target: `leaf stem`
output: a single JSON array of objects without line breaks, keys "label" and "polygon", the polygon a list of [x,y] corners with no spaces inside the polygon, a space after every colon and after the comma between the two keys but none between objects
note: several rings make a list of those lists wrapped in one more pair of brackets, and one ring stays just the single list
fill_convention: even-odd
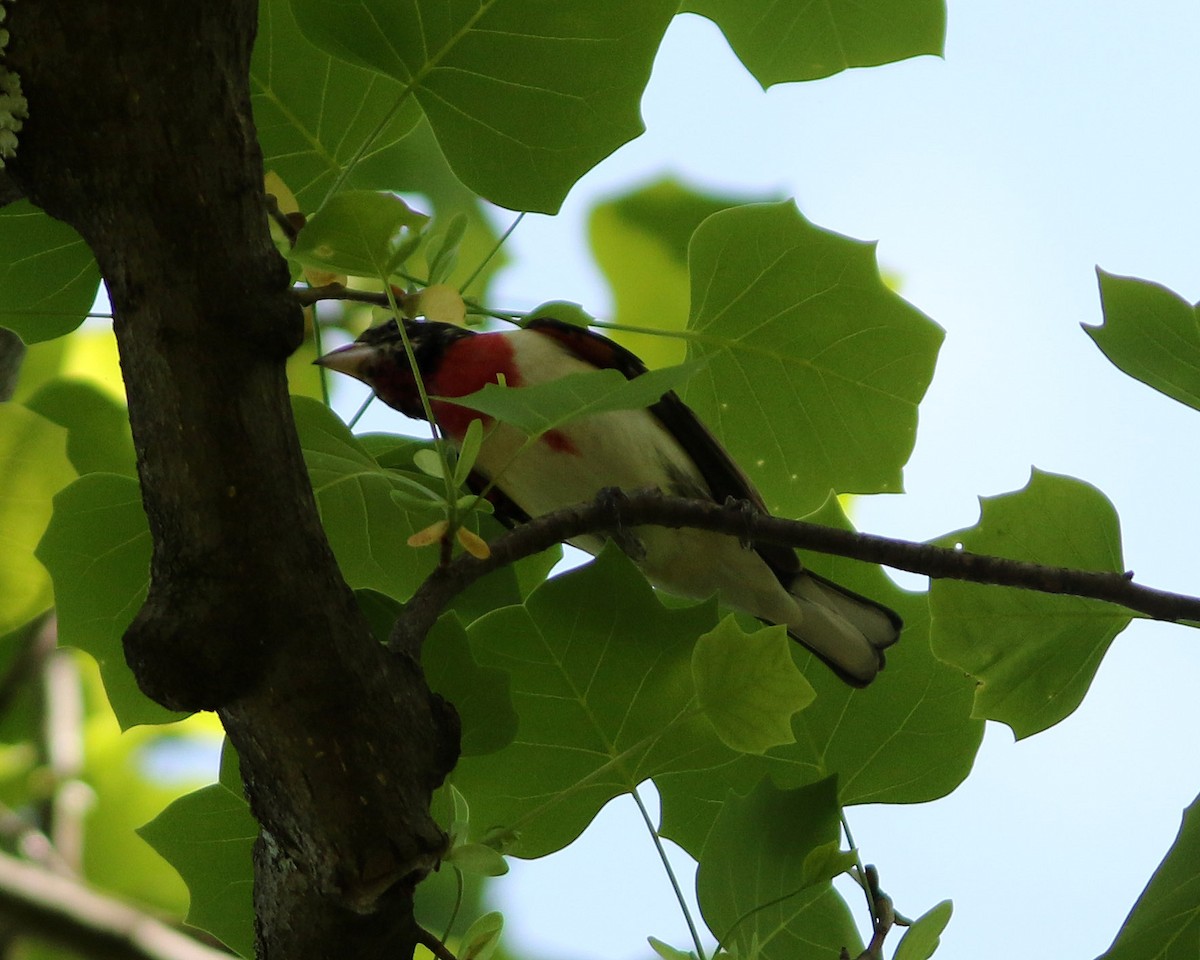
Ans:
[{"label": "leaf stem", "polygon": [[629,792],[641,815],[671,885],[692,938],[699,960],[706,960],[706,956],[698,930],[690,911],[676,875],[670,863],[658,832],[636,787]]},{"label": "leaf stem", "polygon": [[860,879],[860,885],[864,891],[870,916],[872,921],[872,928],[876,928],[879,918],[873,892],[870,884],[866,882],[866,870],[858,847],[853,837],[844,808],[839,808],[839,817],[842,829],[850,849],[854,856],[856,868]]},{"label": "leaf stem", "polygon": [[456,894],[454,904],[444,932],[440,940],[444,944],[448,941],[463,901],[464,893],[464,876],[461,870],[457,866],[453,866],[456,879]]},{"label": "leaf stem", "polygon": [[[312,329],[316,356],[320,357],[324,354],[323,343],[323,332],[317,317],[318,308],[316,301],[311,305]],[[330,407],[329,373],[326,368],[319,366],[318,371],[323,403],[326,408]],[[365,403],[349,425],[351,429],[358,418],[366,408]]]},{"label": "leaf stem", "polygon": [[352,430],[359,420],[377,396],[372,392],[365,399],[347,423],[347,427]]},{"label": "leaf stem", "polygon": [[461,295],[474,281],[501,249],[504,244],[526,216],[526,212],[522,210],[498,239],[496,243],[471,274],[458,288]]},{"label": "leaf stem", "polygon": [[455,490],[453,486],[453,470],[447,456],[446,445],[432,408],[405,324],[405,318],[400,310],[388,276],[381,273],[381,279],[390,309],[397,322],[405,352],[407,362],[412,370],[425,417],[430,426],[432,437],[442,468],[446,489],[449,527],[447,538],[452,537],[458,524]]}]

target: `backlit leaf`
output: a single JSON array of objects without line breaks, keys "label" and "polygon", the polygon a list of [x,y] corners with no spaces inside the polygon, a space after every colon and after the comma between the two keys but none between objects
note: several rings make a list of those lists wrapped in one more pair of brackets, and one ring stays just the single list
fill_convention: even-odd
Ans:
[{"label": "backlit leaf", "polygon": [[415,104],[404,105],[389,117],[400,97],[402,85],[385,76],[330,56],[307,40],[296,25],[289,0],[262,0],[259,5],[259,23],[250,74],[255,125],[264,154],[264,168],[279,175],[294,193],[303,213],[315,210],[334,181],[365,142],[374,137],[367,153],[349,177],[350,186],[375,189],[395,186],[395,173],[399,166],[395,147],[421,117]]},{"label": "backlit leaf", "polygon": [[783,627],[769,627],[750,633],[744,632],[732,616],[727,616],[717,627],[699,638],[693,651],[692,666],[699,704],[713,724],[721,740],[732,749],[748,753],[762,753],[771,747],[796,741],[791,724],[793,715],[811,703],[816,693],[794,664],[790,650],[791,641]]},{"label": "backlit leaf", "polygon": [[151,541],[137,481],[129,477],[95,472],[80,478],[55,497],[54,516],[36,552],[54,579],[60,642],[86,651],[98,662],[108,699],[123,729],[141,723],[162,723],[177,720],[181,715],[160,706],[141,693],[123,655],[122,636],[144,601],[148,589]]},{"label": "backlit leaf", "polygon": [[519,719],[515,740],[500,752],[463,760],[453,775],[455,784],[468,797],[476,830],[493,828],[509,836],[506,852],[533,858],[563,847],[584,829],[606,801],[655,774],[669,770],[704,768],[733,756],[717,739],[696,707],[689,657],[696,637],[716,624],[713,604],[674,610],[664,608],[639,572],[612,547],[591,564],[554,579],[534,591],[523,606],[503,608],[473,623],[468,631],[475,656],[481,665],[505,669],[511,677],[513,703]]},{"label": "backlit leaf", "polygon": [[306,37],[336,58],[378,71],[398,82],[423,110],[455,172],[463,182],[488,200],[515,209],[555,213],[572,184],[597,162],[643,131],[638,105],[660,40],[678,5],[674,0],[612,0],[601,5],[584,0],[491,0],[450,7],[428,0],[399,4],[383,0],[291,0],[295,17]]},{"label": "backlit leaf", "polygon": [[[1007,723],[1020,739],[1061,721],[1079,705],[1110,643],[1132,618],[1122,607],[1096,600],[946,580],[934,580],[930,592],[934,653],[978,678],[974,715]],[[1028,485],[1019,492],[981,499],[981,519],[975,527],[942,537],[942,545],[960,544],[970,552],[1083,570],[1123,572],[1119,522],[1110,502],[1097,489],[1081,481],[1034,470]]]},{"label": "backlit leaf", "polygon": [[700,336],[689,341],[689,357],[709,361],[681,392],[757,484],[771,512],[797,517],[820,507],[832,489],[838,492],[898,492],[902,468],[913,448],[918,404],[928,386],[943,333],[939,327],[886,287],[879,274],[872,246],[812,226],[790,202],[738,207],[713,214],[695,231],[690,248],[692,298],[689,328]]},{"label": "backlit leaf", "polygon": [[1196,890],[1200,882],[1200,802],[1196,800],[1185,811],[1179,832],[1174,843],[1129,914],[1110,948],[1098,960],[1185,960],[1195,955],[1197,939],[1200,935],[1200,910],[1197,906]]},{"label": "backlit leaf", "polygon": [[[724,804],[704,850],[697,877],[697,896],[706,924],[727,948],[745,954],[755,944],[762,960],[793,960],[797,957],[836,960],[844,946],[856,957],[862,946],[846,905],[831,887],[827,876],[813,876],[805,866],[813,850],[837,842],[840,834],[836,785],[831,779],[796,790],[781,791],[763,779],[746,798],[732,794]],[[840,869],[841,861],[835,858],[826,861]]]},{"label": "backlit leaf", "polygon": [[473,409],[515,426],[529,436],[535,437],[582,417],[612,411],[643,408],[655,403],[667,392],[676,388],[698,372],[699,364],[686,364],[647,372],[631,380],[615,369],[602,369],[573,374],[549,382],[516,388],[488,383],[478,392],[452,400],[455,404]]},{"label": "backlit leaf", "polygon": [[31,620],[53,604],[50,578],[35,554],[35,548],[51,520],[53,496],[74,479],[75,471],[68,457],[68,433],[62,427],[33,411],[15,403],[0,404],[0,636]]},{"label": "backlit leaf", "polygon": [[1105,320],[1102,326],[1084,328],[1110,361],[1127,374],[1178,401],[1200,410],[1200,305],[1192,305],[1163,286],[1134,278],[1116,276],[1098,270]]},{"label": "backlit leaf", "polygon": [[944,0],[862,0],[852,3],[812,3],[805,0],[776,0],[770,4],[750,3],[740,0],[685,0],[684,9],[706,16],[718,24],[736,54],[764,88],[776,83],[824,78],[850,67],[874,66],[924,54],[942,54],[947,13]]}]

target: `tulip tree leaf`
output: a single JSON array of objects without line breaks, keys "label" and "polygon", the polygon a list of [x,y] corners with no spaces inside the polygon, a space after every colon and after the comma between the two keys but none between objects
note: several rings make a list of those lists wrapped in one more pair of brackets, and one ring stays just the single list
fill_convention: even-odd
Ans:
[{"label": "tulip tree leaf", "polygon": [[572,185],[596,163],[644,130],[638,107],[658,45],[679,4],[673,0],[614,0],[600,5],[586,0],[492,0],[450,7],[430,0],[399,4],[384,0],[291,0],[296,21],[309,40],[338,59],[377,71],[402,85],[423,111],[455,173],[468,187],[497,204],[515,209],[555,213]]},{"label": "tulip tree leaf", "polygon": [[912,922],[897,945],[893,960],[926,960],[933,955],[940,944],[940,937],[950,920],[953,910],[951,901],[944,900]]},{"label": "tulip tree leaf", "polygon": [[390,193],[360,190],[341,192],[331,198],[308,222],[297,237],[291,256],[303,264],[360,276],[387,277],[412,251],[429,217],[412,209],[400,198]]},{"label": "tulip tree leaf", "polygon": [[361,146],[371,140],[368,152],[350,174],[349,183],[354,187],[378,189],[395,185],[397,145],[421,117],[415,104],[406,104],[389,117],[402,94],[402,85],[388,77],[330,56],[307,40],[296,25],[289,0],[262,0],[250,74],[255,125],[264,154],[264,168],[276,172],[294,193],[303,211],[312,212]]},{"label": "tulip tree leaf", "polygon": [[461,750],[463,756],[491,753],[501,749],[514,739],[518,722],[510,693],[510,679],[505,671],[492,667],[481,666],[473,656],[463,625],[453,613],[442,617],[429,633],[422,647],[422,663],[430,689],[449,700],[455,706],[461,721]]},{"label": "tulip tree leaf", "polygon": [[[899,642],[887,651],[887,666],[869,687],[859,690],[846,685],[812,654],[793,643],[791,653],[816,692],[816,700],[792,718],[795,741],[772,748],[763,756],[742,755],[715,769],[665,774],[654,779],[662,801],[662,832],[698,858],[729,790],[742,790],[768,772],[778,787],[795,788],[836,775],[842,804],[925,802],[951,793],[969,774],[983,735],[983,721],[970,718],[976,684],[960,670],[935,659],[929,645],[929,613],[925,595],[902,592],[874,564],[802,552],[805,567],[887,605],[901,614],[905,625]],[[850,527],[835,499],[808,519],[831,526]]]},{"label": "tulip tree leaf", "polygon": [[53,496],[74,479],[75,472],[68,458],[68,434],[62,427],[33,411],[15,403],[0,404],[0,635],[10,632],[49,608],[53,602],[50,577],[35,555],[35,548],[51,520]]},{"label": "tulip tree leaf", "polygon": [[[372,589],[398,600],[406,600],[437,563],[437,549],[420,550],[407,546],[407,538],[443,515],[433,500],[427,513],[415,513],[413,508],[398,506],[390,494],[397,488],[396,472],[382,467],[334,414],[318,402],[303,398],[293,398],[293,408],[305,460],[325,529],[343,575],[352,589]],[[415,471],[409,479],[421,478]]]},{"label": "tulip tree leaf", "polygon": [[685,358],[686,342],[678,336],[687,327],[689,307],[688,247],[693,231],[711,214],[754,200],[774,200],[778,197],[737,198],[701,192],[669,177],[596,205],[589,217],[589,241],[593,255],[612,291],[614,302],[613,322],[623,326],[663,331],[671,336],[612,329],[608,334],[640,357],[651,369],[681,363]]},{"label": "tulip tree leaf", "polygon": [[260,831],[245,800],[218,782],[177,799],[137,832],[178,871],[188,887],[190,900],[186,921],[216,937],[242,957],[254,957],[254,931],[252,849]]},{"label": "tulip tree leaf", "polygon": [[690,248],[692,300],[688,357],[708,360],[707,366],[684,387],[684,397],[729,449],[761,491],[772,513],[800,516],[821,506],[831,489],[840,492],[898,492],[902,469],[915,440],[917,406],[932,376],[943,330],[882,283],[872,246],[822,230],[806,221],[791,202],[737,207],[713,214],[696,229]]},{"label": "tulip tree leaf", "polygon": [[1112,945],[1098,960],[1141,960],[1152,957],[1158,960],[1183,960],[1195,954],[1195,945],[1200,934],[1200,913],[1195,892],[1200,881],[1200,803],[1195,800],[1185,811],[1179,832],[1173,844],[1126,919]]},{"label": "tulip tree leaf", "polygon": [[52,339],[70,332],[80,325],[94,302],[100,279],[97,265],[87,244],[70,226],[33,207],[22,199],[0,209],[0,291],[0,325],[14,331],[28,344]]},{"label": "tulip tree leaf", "polygon": [[616,369],[602,369],[577,373],[544,383],[518,387],[487,384],[479,391],[464,397],[454,398],[453,404],[467,407],[515,426],[529,436],[536,437],[579,418],[619,410],[641,409],[656,403],[665,393],[676,388],[698,372],[700,364],[688,364],[647,372],[630,380]]},{"label": "tulip tree leaf", "polygon": [[[1132,618],[1123,608],[1096,600],[945,580],[934,580],[929,594],[933,621],[932,646],[938,657],[964,669],[979,680],[973,715],[1007,722],[1019,739],[1040,731],[1064,719],[1079,705],[1110,643]],[[1095,488],[1079,480],[1034,470],[1027,486],[1019,492],[981,499],[981,519],[975,527],[947,535],[939,542],[977,553],[1076,569],[1120,573],[1123,569],[1119,524],[1111,503]]]},{"label": "tulip tree leaf", "polygon": [[721,28],[731,47],[764,89],[776,83],[819,79],[852,67],[873,66],[925,54],[941,55],[945,39],[946,15],[944,0],[869,0],[854,3],[816,4],[800,0],[786,0],[765,5],[746,3],[742,0],[686,0],[684,9],[710,18]]},{"label": "tulip tree leaf", "polygon": [[732,793],[723,805],[704,850],[697,876],[697,898],[706,923],[727,949],[768,960],[792,960],[797,957],[837,960],[843,946],[855,957],[863,948],[847,906],[832,888],[826,871],[813,871],[814,862],[841,872],[845,860],[825,855],[823,849],[837,844],[840,834],[836,784],[832,778],[795,790],[780,790],[764,779],[745,798]]},{"label": "tulip tree leaf", "polygon": [[60,642],[84,650],[98,662],[110,704],[123,729],[141,723],[164,723],[178,720],[182,716],[153,702],[141,692],[123,656],[122,637],[146,597],[149,581],[151,539],[137,481],[127,476],[97,473],[81,477],[55,497],[54,516],[36,552],[54,580]]},{"label": "tulip tree leaf", "polygon": [[1192,305],[1163,286],[1136,278],[1122,277],[1098,271],[1105,320],[1102,326],[1084,328],[1110,361],[1127,374],[1178,401],[1200,410],[1200,304]]},{"label": "tulip tree leaf", "polygon": [[497,753],[463,759],[452,778],[469,802],[477,829],[493,828],[509,837],[505,852],[532,858],[557,850],[576,838],[606,802],[653,775],[675,769],[707,768],[734,755],[718,741],[696,705],[689,657],[697,636],[716,625],[715,606],[708,604],[673,610],[663,607],[639,572],[619,551],[609,547],[593,563],[552,580],[533,592],[523,605],[500,609],[470,625],[471,648],[481,666],[502,668],[510,674],[513,704],[519,719],[515,741]]},{"label": "tulip tree leaf", "polygon": [[[293,397],[293,408],[303,452],[326,533],[346,582],[355,590],[371,590],[397,601],[406,601],[438,562],[438,549],[409,547],[407,538],[445,516],[441,501],[415,494],[412,484],[418,484],[440,495],[439,484],[412,468],[414,451],[430,449],[412,438],[381,434],[355,436],[326,406],[307,398]],[[520,601],[522,577],[542,577],[553,561],[555,550],[498,569],[481,578],[454,598],[452,607],[466,623],[496,607]],[[475,511],[466,521],[467,527],[487,539],[498,535],[502,529],[496,521]],[[396,491],[406,494],[402,503],[392,496]]]},{"label": "tulip tree leaf", "polygon": [[810,704],[815,696],[814,690],[793,662],[790,649],[792,643],[783,627],[770,627],[747,634],[730,615],[714,629],[699,638],[693,651],[692,666],[699,703],[714,726],[721,740],[734,751],[761,754],[771,747],[795,742],[791,721],[794,714]]},{"label": "tulip tree leaf", "polygon": [[67,453],[78,474],[105,472],[136,478],[136,463],[127,410],[107,393],[90,382],[56,377],[42,386],[26,402],[27,406],[68,430]]}]

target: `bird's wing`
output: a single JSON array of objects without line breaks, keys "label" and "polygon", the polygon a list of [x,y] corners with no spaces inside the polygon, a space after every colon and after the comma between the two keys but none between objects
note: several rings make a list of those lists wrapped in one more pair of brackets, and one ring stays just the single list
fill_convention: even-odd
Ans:
[{"label": "bird's wing", "polygon": [[[756,510],[767,513],[764,501],[748,477],[690,407],[671,390],[647,409],[678,442],[697,467],[716,503],[723,503],[730,499],[748,503]],[[582,327],[551,319],[534,319],[525,327],[553,338],[574,356],[599,368],[617,369],[629,380],[647,372],[647,367],[635,354],[613,341]],[[754,542],[753,546],[783,584],[789,584],[801,566],[794,551],[787,547],[774,544]]]}]

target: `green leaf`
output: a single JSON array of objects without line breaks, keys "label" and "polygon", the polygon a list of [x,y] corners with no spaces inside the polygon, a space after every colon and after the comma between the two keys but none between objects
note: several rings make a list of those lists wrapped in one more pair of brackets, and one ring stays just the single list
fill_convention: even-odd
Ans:
[{"label": "green leaf", "polygon": [[791,657],[791,642],[784,627],[768,627],[752,633],[743,632],[733,616],[727,616],[717,627],[699,638],[693,651],[692,667],[699,704],[714,726],[720,739],[733,750],[748,753],[762,753],[771,747],[795,741],[791,722],[793,715],[810,704],[815,696],[813,688],[796,667]]},{"label": "green leaf", "polygon": [[99,473],[82,476],[54,498],[54,515],[36,551],[54,581],[60,643],[82,649],[98,662],[108,698],[123,729],[141,723],[163,723],[178,720],[182,714],[167,710],[143,695],[125,661],[121,639],[147,594],[152,544],[137,482],[129,477]]},{"label": "green leaf", "polygon": [[106,392],[85,381],[57,378],[44,385],[25,402],[29,408],[68,430],[67,453],[77,473],[106,472],[136,478],[136,460],[126,408]]},{"label": "green leaf", "polygon": [[531,437],[536,437],[582,417],[613,411],[644,408],[657,402],[667,392],[674,389],[698,372],[700,364],[687,364],[648,372],[630,380],[613,368],[572,374],[549,382],[516,388],[489,383],[479,391],[464,397],[452,398],[454,404],[476,410],[514,426]]},{"label": "green leaf", "polygon": [[[662,331],[668,335],[613,329],[606,332],[653,368],[679,364],[685,359],[686,343],[680,336],[688,324],[690,289],[687,249],[693,232],[709,215],[752,200],[702,192],[668,177],[594,206],[588,219],[590,248],[612,291],[614,302],[613,320],[618,325]],[[759,201],[778,198],[756,197]]]},{"label": "green leaf", "polygon": [[30,344],[62,336],[78,327],[94,302],[100,278],[94,258],[86,244],[70,226],[51,217],[22,200],[0,208],[0,290],[4,291],[0,309],[0,325],[15,331],[25,342]]},{"label": "green leaf", "polygon": [[675,769],[703,769],[734,755],[718,741],[696,706],[689,657],[696,637],[715,625],[714,603],[674,610],[665,609],[634,565],[611,546],[594,563],[547,582],[532,593],[524,605],[500,609],[471,625],[468,632],[478,662],[509,671],[519,724],[515,740],[500,752],[464,759],[454,773],[454,783],[469,799],[476,828],[509,832],[511,841],[505,852],[534,858],[561,848],[575,838],[608,800],[656,774]]},{"label": "green leaf", "polygon": [[453,704],[461,720],[461,751],[463,756],[480,755],[497,751],[508,745],[516,735],[518,720],[512,701],[509,676],[505,671],[492,667],[481,666],[472,654],[466,632],[458,618],[452,613],[440,618],[428,635],[422,647],[422,664],[430,688]]},{"label": "green leaf", "polygon": [[1190,960],[1196,956],[1196,944],[1200,936],[1200,909],[1196,892],[1200,879],[1200,799],[1185,809],[1180,830],[1174,843],[1129,914],[1110,948],[1098,960]]},{"label": "green leaf", "polygon": [[67,456],[67,432],[48,419],[16,403],[5,403],[0,406],[0,634],[7,633],[28,622],[51,606],[53,599],[50,580],[45,569],[35,556],[35,548],[51,520],[53,496],[71,481],[76,474]]},{"label": "green leaf", "polygon": [[191,897],[186,922],[210,933],[246,959],[254,956],[254,933],[252,848],[260,830],[245,801],[220,784],[212,784],[176,800],[137,832],[177,870],[187,885]]},{"label": "green leaf", "polygon": [[368,152],[349,177],[350,186],[378,189],[396,185],[397,145],[420,118],[420,112],[412,102],[394,111],[401,98],[402,84],[330,56],[306,40],[296,25],[289,0],[262,0],[250,75],[255,125],[264,156],[264,169],[276,172],[294,193],[303,211],[315,210],[333,182],[368,139],[373,139]]},{"label": "green leaf", "polygon": [[465,873],[478,876],[498,877],[507,874],[509,868],[504,856],[493,848],[480,843],[468,843],[455,846],[443,860],[457,867]]},{"label": "green leaf", "polygon": [[1105,320],[1102,326],[1084,326],[1085,330],[1110,361],[1127,374],[1178,401],[1200,410],[1200,304],[1193,305],[1161,285],[1134,278],[1117,276],[1097,270]]},{"label": "green leaf", "polygon": [[685,0],[684,9],[708,17],[720,27],[734,51],[764,89],[781,82],[811,80],[829,76],[851,67],[875,66],[925,54],[942,54],[946,22],[945,0],[869,0],[857,3],[815,4],[799,0],[759,5],[737,0]]},{"label": "green leaf", "polygon": [[[861,942],[845,904],[829,884],[830,876],[813,875],[804,868],[813,850],[838,841],[840,831],[836,784],[832,778],[797,790],[781,791],[763,779],[746,798],[731,794],[724,804],[701,857],[697,878],[697,897],[706,923],[726,949],[745,954],[755,943],[763,960],[793,960],[797,957],[836,960],[843,945],[855,956],[861,951]],[[840,869],[841,859],[829,858],[822,861]]]},{"label": "green leaf", "polygon": [[[932,647],[937,656],[979,679],[973,715],[1007,723],[1019,739],[1044,730],[1068,716],[1079,705],[1108,646],[1132,618],[1123,608],[1096,600],[945,580],[934,580],[929,594],[933,619]],[[1034,470],[1028,485],[1019,492],[981,499],[981,520],[975,527],[940,538],[941,545],[958,545],[971,552],[1055,566],[1119,573],[1123,570],[1118,517],[1103,493],[1082,481]]]},{"label": "green leaf", "polygon": [[391,193],[359,190],[341,192],[330,199],[308,222],[300,232],[292,252],[294,259],[306,265],[361,276],[386,278],[414,248],[429,217],[411,209],[403,200]]},{"label": "green leaf", "polygon": [[677,949],[662,941],[650,935],[647,939],[650,946],[658,956],[664,960],[696,960],[696,955],[692,952]]},{"label": "green leaf", "polygon": [[504,207],[554,213],[575,181],[616,148],[643,132],[638,106],[659,42],[678,5],[674,0],[614,0],[600,5],[584,0],[492,0],[450,7],[432,0],[398,4],[382,0],[293,0],[292,8],[300,28],[311,41],[339,59],[370,68],[399,81],[422,108],[457,176],[478,194]]},{"label": "green leaf", "polygon": [[798,517],[821,506],[832,489],[841,492],[895,492],[901,488],[901,471],[915,440],[917,406],[930,380],[943,334],[939,327],[887,288],[879,276],[873,246],[821,230],[804,219],[791,202],[740,207],[713,214],[695,231],[690,250],[692,298],[689,357],[709,360],[703,372],[689,382],[683,395],[721,439],[760,489],[772,513]]},{"label": "green leaf", "polygon": [[432,238],[426,250],[427,276],[430,285],[447,283],[457,264],[459,249],[471,221],[464,212],[456,212],[448,219],[448,223],[443,232]]},{"label": "green leaf", "polygon": [[455,467],[453,481],[455,487],[461,487],[465,484],[478,456],[483,441],[483,423],[479,420],[471,420],[457,455],[457,460]]},{"label": "green leaf", "polygon": [[460,181],[452,171],[427,121],[422,119],[410,133],[392,149],[382,154],[368,156],[356,169],[354,181],[370,175],[373,187],[393,187],[398,182],[404,182],[407,191],[421,194],[432,207],[436,226],[451,221],[458,213],[466,216],[468,227],[458,249],[457,264],[444,282],[461,289],[465,295],[484,301],[488,281],[508,259],[503,249],[495,249],[499,236],[493,224],[490,210],[485,211],[483,202]]},{"label": "green leaf", "polygon": [[[811,654],[793,643],[792,654],[817,693],[815,701],[792,719],[795,742],[770,749],[764,757],[744,755],[713,770],[675,773],[654,778],[662,801],[662,833],[698,857],[729,790],[744,794],[767,772],[779,787],[796,788],[837,774],[842,804],[925,802],[948,794],[967,777],[983,736],[984,722],[970,718],[976,683],[963,672],[936,659],[929,647],[929,614],[925,595],[902,592],[876,565],[802,552],[804,566],[858,593],[880,601],[900,613],[906,625],[899,643],[887,651],[887,667],[867,689],[858,690],[845,685]],[[850,528],[835,498],[809,520],[832,526]]]},{"label": "green leaf", "polygon": [[[187,889],[177,874],[152,848],[136,837],[136,829],[181,795],[201,785],[209,777],[176,770],[170,777],[162,777],[161,758],[211,747],[216,723],[211,717],[195,716],[181,723],[122,731],[103,703],[103,694],[99,694],[87,716],[85,766],[79,778],[92,790],[83,825],[85,832],[83,872],[91,885],[180,916],[187,906]],[[99,690],[99,679],[90,663],[83,674],[88,694]],[[82,653],[77,656],[81,662],[87,659]]]},{"label": "green leaf", "polygon": [[503,927],[503,916],[497,912],[490,912],[480,917],[473,922],[463,937],[457,953],[459,960],[487,960],[496,952]]},{"label": "green leaf", "polygon": [[[344,578],[352,589],[369,588],[399,600],[406,600],[437,562],[436,552],[407,547],[407,538],[441,516],[439,505],[430,500],[430,511],[424,514],[401,508],[392,500],[391,491],[404,488],[393,472],[381,466],[327,407],[306,398],[292,398],[298,433],[324,527]],[[412,472],[406,478],[418,482],[420,475]]]},{"label": "green leaf", "polygon": [[526,322],[538,319],[551,319],[585,329],[591,325],[596,319],[584,310],[580,304],[570,301],[557,300],[542,303],[527,314],[525,318]]},{"label": "green leaf", "polygon": [[910,925],[897,946],[893,960],[926,960],[933,955],[940,944],[940,936],[950,921],[953,910],[952,901],[944,900],[917,919]]}]

